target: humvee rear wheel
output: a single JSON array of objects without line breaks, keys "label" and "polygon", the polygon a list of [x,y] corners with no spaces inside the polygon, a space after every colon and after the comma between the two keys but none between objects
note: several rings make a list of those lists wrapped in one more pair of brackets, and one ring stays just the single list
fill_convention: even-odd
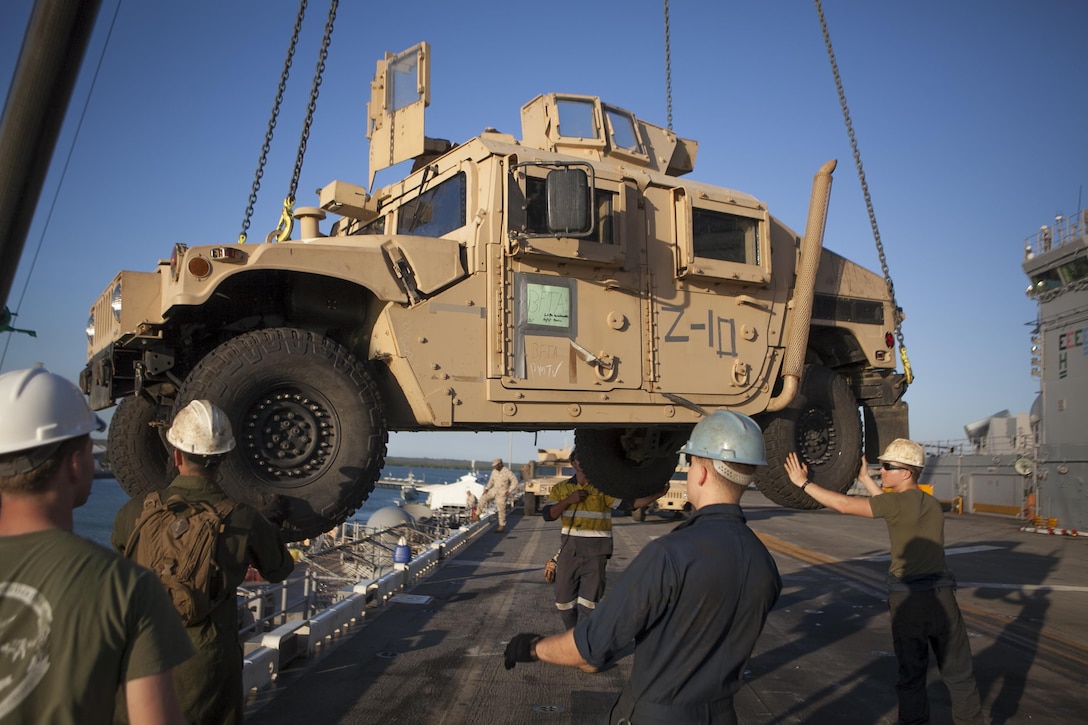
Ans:
[{"label": "humvee rear wheel", "polygon": [[388,437],[379,391],[367,367],[336,342],[305,330],[278,328],[248,332],[217,347],[194,368],[181,388],[174,407],[175,413],[195,398],[206,398],[223,409],[231,421],[238,446],[221,467],[221,488],[234,499],[254,505],[280,526],[289,541],[319,535],[345,520],[370,495],[383,467]]},{"label": "humvee rear wheel", "polygon": [[810,364],[805,369],[800,391],[792,403],[782,412],[759,418],[764,431],[768,466],[758,470],[756,484],[766,496],[777,504],[797,509],[817,509],[821,505],[791,483],[782,465],[787,454],[795,450],[809,469],[809,479],[824,488],[840,492],[848,490],[855,480],[860,468],[862,437],[858,405],[844,379],[830,369]]},{"label": "humvee rear wheel", "polygon": [[687,431],[643,427],[645,428],[577,429],[574,433],[579,462],[590,483],[604,493],[615,498],[632,499],[660,492],[676,469],[679,450],[687,439]]},{"label": "humvee rear wheel", "polygon": [[170,406],[159,405],[141,396],[135,396],[122,399],[113,415],[108,433],[107,447],[111,472],[123,490],[131,497],[141,496],[164,487],[169,483],[167,476],[168,452],[162,438],[166,423],[170,418]]}]

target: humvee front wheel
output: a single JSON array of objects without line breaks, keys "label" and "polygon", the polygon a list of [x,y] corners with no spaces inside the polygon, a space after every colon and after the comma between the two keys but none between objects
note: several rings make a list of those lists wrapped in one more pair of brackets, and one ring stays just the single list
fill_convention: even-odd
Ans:
[{"label": "humvee front wheel", "polygon": [[159,405],[141,396],[123,398],[112,417],[108,433],[107,447],[111,472],[123,490],[131,497],[141,496],[164,487],[168,484],[167,474],[168,452],[162,438],[165,423],[169,420],[170,406]]},{"label": "humvee front wheel", "polygon": [[764,495],[777,504],[796,509],[820,509],[818,503],[791,483],[783,466],[787,454],[795,450],[808,467],[810,480],[824,488],[840,492],[848,490],[855,480],[860,468],[862,436],[858,405],[845,380],[832,370],[818,365],[810,365],[805,368],[799,393],[787,408],[780,412],[758,418],[764,433],[768,466],[758,470],[756,484]]},{"label": "humvee front wheel", "polygon": [[604,493],[615,498],[628,499],[640,498],[661,491],[675,470],[678,462],[678,452],[686,440],[688,431],[642,427],[644,428],[578,429],[574,433],[579,462],[590,483]]},{"label": "humvee front wheel", "polygon": [[194,399],[206,398],[223,409],[231,421],[238,447],[222,464],[220,485],[230,497],[253,505],[281,526],[288,541],[319,535],[345,520],[370,495],[383,467],[388,437],[379,391],[368,368],[337,342],[301,329],[277,328],[250,332],[223,343],[204,358],[187,377],[175,403],[175,413]]}]

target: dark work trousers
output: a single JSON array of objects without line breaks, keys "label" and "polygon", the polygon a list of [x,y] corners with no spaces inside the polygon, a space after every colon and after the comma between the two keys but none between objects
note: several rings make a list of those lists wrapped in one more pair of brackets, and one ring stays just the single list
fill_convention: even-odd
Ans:
[{"label": "dark work trousers", "polygon": [[888,594],[895,654],[898,661],[898,680],[896,685],[899,707],[899,724],[912,725],[929,722],[929,706],[926,683],[930,647],[934,653],[941,676],[950,693],[954,721],[957,725],[983,723],[980,699],[973,673],[972,657],[965,625],[956,601],[953,587],[945,586],[929,591],[893,591]]},{"label": "dark work trousers", "polygon": [[553,584],[556,606],[566,629],[572,629],[577,623],[579,616],[588,616],[602,597],[605,589],[607,560],[606,554],[588,554],[579,551],[577,537],[572,536],[563,546],[558,559],[556,578]]},{"label": "dark work trousers", "polygon": [[689,723],[698,723],[702,725],[738,725],[738,719],[734,707],[734,697],[728,696],[715,701],[684,705],[678,705],[667,703],[651,703],[637,700],[628,682],[611,710],[609,720],[609,725],[681,725]]}]

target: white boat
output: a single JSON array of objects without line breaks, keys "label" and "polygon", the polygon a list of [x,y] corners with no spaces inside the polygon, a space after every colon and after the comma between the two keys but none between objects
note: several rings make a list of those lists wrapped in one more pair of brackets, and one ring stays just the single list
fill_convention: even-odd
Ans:
[{"label": "white boat", "polygon": [[475,471],[469,471],[453,482],[441,484],[425,484],[416,486],[422,500],[433,510],[440,510],[446,507],[467,508],[467,493],[471,492],[478,500],[484,489],[484,484],[480,482],[480,474]]}]

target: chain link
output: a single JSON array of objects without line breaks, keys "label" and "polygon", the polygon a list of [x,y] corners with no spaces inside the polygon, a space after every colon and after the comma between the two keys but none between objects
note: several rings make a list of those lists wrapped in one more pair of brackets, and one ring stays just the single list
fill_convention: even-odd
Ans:
[{"label": "chain link", "polygon": [[276,229],[267,235],[266,240],[284,241],[290,238],[293,227],[293,211],[296,198],[297,188],[303,164],[306,149],[326,62],[339,0],[332,0],[328,17],[326,23],[317,65],[315,69],[307,111],[304,121],[288,193],[284,200],[280,221]]},{"label": "chain link", "polygon": [[666,87],[667,127],[670,131],[673,130],[673,116],[672,103],[671,80],[671,51],[670,28],[669,0],[664,0],[664,20],[665,42],[665,65]]},{"label": "chain link", "polygon": [[907,385],[913,381],[913,372],[907,354],[901,325],[903,318],[896,300],[894,286],[887,263],[873,205],[851,119],[840,74],[835,57],[829,32],[823,10],[821,0],[814,0],[841,107],[847,131],[875,242],[884,279],[894,309],[894,332],[900,348],[900,356],[903,362]]},{"label": "chain link", "polygon": [[315,70],[308,107],[301,135],[289,191],[288,198],[294,201],[301,172],[309,135],[316,107],[332,34],[338,7],[338,0],[331,0],[329,14],[326,22],[318,61]]},{"label": "chain link", "polygon": [[303,22],[308,0],[301,0],[289,47],[281,75],[277,92],[271,114],[247,206],[245,212],[238,244],[246,244],[247,236],[264,172],[285,90]]}]

